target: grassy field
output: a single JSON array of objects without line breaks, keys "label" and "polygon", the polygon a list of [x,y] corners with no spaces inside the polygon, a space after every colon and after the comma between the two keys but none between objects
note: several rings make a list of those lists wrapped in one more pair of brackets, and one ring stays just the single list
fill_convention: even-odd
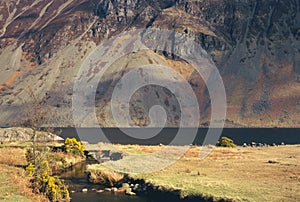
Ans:
[{"label": "grassy field", "polygon": [[41,195],[34,194],[29,186],[29,179],[26,175],[25,170],[21,167],[26,165],[25,153],[25,149],[15,148],[11,148],[1,147],[0,150],[0,201],[22,202],[38,201],[49,201]]},{"label": "grassy field", "polygon": [[[50,201],[41,194],[34,194],[30,186],[30,178],[27,176],[24,168],[27,166],[27,163],[25,155],[26,147],[30,147],[31,143],[20,143],[15,142],[11,143],[5,143],[0,146],[0,201],[9,201],[13,202],[34,201]],[[64,153],[62,152],[51,152],[49,151],[44,153],[47,154],[47,157],[45,156],[53,172],[57,171],[58,172],[61,170],[84,160],[82,157]],[[39,145],[58,146],[62,144],[50,143],[44,144],[39,142]],[[62,163],[62,158],[63,160],[64,163]]]},{"label": "grassy field", "polygon": [[[180,190],[182,196],[198,195],[212,197],[219,199],[224,198],[236,201],[300,201],[300,145],[288,145],[276,147],[251,147],[223,148],[215,147],[208,157],[203,160],[198,159],[201,147],[191,147],[185,155],[173,164],[166,168],[157,172],[145,174],[130,174],[134,179],[142,178],[154,185],[170,189]],[[120,165],[130,165],[130,154],[144,154],[157,152],[163,148],[159,146],[114,145],[116,148],[123,152],[129,154],[121,160],[115,162],[111,161],[102,165],[95,165],[89,166],[89,169],[101,169],[103,165],[110,166],[114,163]],[[95,149],[97,145],[86,146]],[[98,145],[101,149],[108,145]],[[162,159],[166,157],[161,156]],[[156,162],[150,162],[155,164]]]}]

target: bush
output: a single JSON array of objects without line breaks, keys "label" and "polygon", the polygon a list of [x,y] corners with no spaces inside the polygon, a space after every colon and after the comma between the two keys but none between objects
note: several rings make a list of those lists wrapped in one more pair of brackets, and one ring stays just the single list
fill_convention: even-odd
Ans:
[{"label": "bush", "polygon": [[61,180],[56,176],[49,176],[46,186],[46,192],[45,190],[46,195],[49,199],[51,201],[70,201],[69,193],[67,188]]},{"label": "bush", "polygon": [[[66,201],[70,201],[69,193],[67,189],[67,186],[56,176],[51,176],[51,170],[49,166],[48,161],[44,160],[39,167],[35,169],[35,171],[33,175],[33,179],[31,180],[33,189],[37,193],[41,193],[45,194],[50,201],[55,202]],[[30,170],[32,166],[31,165],[30,163],[26,170]]]},{"label": "bush", "polygon": [[27,148],[25,154],[26,159],[28,163],[32,163],[33,165],[34,161],[34,157],[33,148]]},{"label": "bush", "polygon": [[236,147],[236,144],[234,144],[233,140],[227,137],[223,137],[218,141],[217,146],[224,147]]},{"label": "bush", "polygon": [[79,155],[83,157],[85,157],[84,152],[84,147],[82,143],[78,141],[74,138],[66,138],[64,145],[65,149],[65,150],[67,153],[71,153],[75,155]]},{"label": "bush", "polygon": [[34,165],[31,163],[26,167],[27,176],[28,175],[30,177],[34,176],[33,175],[33,173],[35,169]]}]

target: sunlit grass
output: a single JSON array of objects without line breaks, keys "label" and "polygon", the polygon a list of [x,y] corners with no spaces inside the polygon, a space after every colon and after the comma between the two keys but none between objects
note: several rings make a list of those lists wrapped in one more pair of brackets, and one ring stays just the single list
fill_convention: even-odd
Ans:
[{"label": "sunlit grass", "polygon": [[[193,147],[188,150],[182,158],[170,166],[157,172],[145,174],[131,174],[130,176],[137,179],[142,178],[154,185],[167,188],[171,190],[180,190],[182,197],[190,195],[196,195],[218,199],[224,198],[236,201],[300,201],[300,145],[287,145],[287,146],[255,148],[248,147],[248,148],[239,147],[235,148],[221,148],[215,147],[208,157],[202,160],[198,159],[201,151],[201,147]],[[151,153],[161,150],[161,146],[115,145],[115,147],[123,151],[135,154],[140,154]],[[128,164],[126,157],[119,161],[107,163],[103,165],[120,164]],[[152,161],[153,165],[158,162]],[[268,163],[273,161],[278,163]],[[99,169],[104,168],[101,165]]]},{"label": "sunlit grass", "polygon": [[33,194],[31,188],[29,188],[29,179],[26,177],[25,172],[22,168],[18,168],[13,166],[9,166],[2,164],[0,164],[0,201],[15,202],[44,201],[48,201],[43,196],[39,195]]}]

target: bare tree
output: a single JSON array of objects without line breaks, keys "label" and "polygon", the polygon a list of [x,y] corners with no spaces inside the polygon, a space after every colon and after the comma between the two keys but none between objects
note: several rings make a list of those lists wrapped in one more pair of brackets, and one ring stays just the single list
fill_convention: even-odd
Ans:
[{"label": "bare tree", "polygon": [[[44,125],[49,123],[50,120],[52,116],[52,112],[48,106],[47,106],[44,98],[40,100],[30,87],[27,91],[29,100],[24,101],[24,99],[20,98],[19,98],[23,103],[24,107],[26,107],[20,117],[18,126],[19,125],[20,125],[24,127],[31,128],[32,130],[31,140],[33,145],[32,149],[33,151],[33,158],[34,164],[36,167],[37,163],[37,142],[38,138],[41,140],[42,137],[38,137],[41,133],[39,133]],[[47,132],[52,132],[52,128],[51,130],[49,127]]]}]

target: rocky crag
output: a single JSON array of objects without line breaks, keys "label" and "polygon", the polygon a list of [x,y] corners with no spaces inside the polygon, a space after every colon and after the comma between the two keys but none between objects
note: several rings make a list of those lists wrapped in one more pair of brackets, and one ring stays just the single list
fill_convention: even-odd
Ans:
[{"label": "rocky crag", "polygon": [[[0,104],[0,126],[8,126],[16,122],[16,118],[25,111],[31,103],[30,97],[26,91],[29,88],[37,94],[40,101],[55,111],[56,126],[73,126],[71,108],[74,79],[80,66],[94,48],[106,39],[128,30],[151,27],[173,30],[186,34],[200,44],[212,58],[221,73],[227,93],[227,126],[290,127],[300,127],[300,2],[295,0],[198,0],[193,1],[179,0],[44,0],[18,0],[14,1],[4,0],[0,2],[0,87],[1,91]],[[125,71],[139,64],[164,64],[176,70],[190,83],[197,95],[201,115],[200,126],[206,126],[209,120],[210,104],[204,83],[191,66],[167,53],[161,53],[155,51],[143,51],[123,58],[117,62]],[[147,103],[161,103],[169,114],[167,126],[177,126],[180,114],[176,103],[169,92],[161,90],[158,96],[163,101],[158,101],[139,91],[132,99],[131,113],[134,124],[142,126],[149,124],[147,111],[149,107]],[[114,126],[108,107],[112,89],[121,76],[120,72],[116,72],[104,81],[99,83],[99,92],[97,96],[97,114],[100,124],[104,126]]]}]

